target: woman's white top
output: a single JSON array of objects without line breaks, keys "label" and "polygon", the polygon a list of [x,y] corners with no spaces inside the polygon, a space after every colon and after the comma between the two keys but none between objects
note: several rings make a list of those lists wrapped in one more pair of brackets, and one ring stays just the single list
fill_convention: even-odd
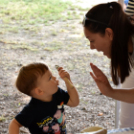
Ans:
[{"label": "woman's white top", "polygon": [[[134,104],[127,103],[123,102],[119,103],[121,104],[120,117],[120,128],[129,127],[134,127]],[[124,83],[121,84],[121,87],[124,88],[129,88],[134,87],[134,69],[132,69],[130,75],[125,79]],[[134,36],[132,37],[133,47],[133,54],[131,55],[134,60]]]}]

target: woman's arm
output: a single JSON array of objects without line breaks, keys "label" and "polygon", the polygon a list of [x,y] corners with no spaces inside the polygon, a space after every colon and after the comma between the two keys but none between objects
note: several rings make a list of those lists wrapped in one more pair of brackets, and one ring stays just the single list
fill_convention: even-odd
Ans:
[{"label": "woman's arm", "polygon": [[134,103],[134,86],[133,88],[129,88],[119,89],[114,89],[112,95],[111,93],[110,97],[117,100],[122,101],[129,103]]},{"label": "woman's arm", "polygon": [[9,134],[19,134],[19,130],[21,126],[22,128],[22,125],[15,119],[13,119],[9,125]]},{"label": "woman's arm", "polygon": [[90,74],[96,83],[98,87],[102,94],[112,98],[118,100],[130,103],[134,103],[134,87],[132,88],[127,89],[129,88],[125,89],[127,90],[123,89],[113,89],[109,83],[108,79],[107,78],[103,72],[97,67],[91,63],[90,65],[93,71],[93,74],[91,71]]}]

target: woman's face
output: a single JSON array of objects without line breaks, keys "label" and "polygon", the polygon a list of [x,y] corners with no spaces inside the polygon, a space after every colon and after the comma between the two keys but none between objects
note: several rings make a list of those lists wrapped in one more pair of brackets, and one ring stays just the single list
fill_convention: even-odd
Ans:
[{"label": "woman's face", "polygon": [[85,36],[90,42],[90,47],[91,49],[95,49],[100,52],[103,52],[103,55],[108,56],[106,57],[111,58],[111,46],[113,38],[113,33],[111,29],[110,28],[106,28],[105,33],[106,34],[102,35],[99,33],[93,33],[89,31],[89,30],[84,27],[84,32]]}]

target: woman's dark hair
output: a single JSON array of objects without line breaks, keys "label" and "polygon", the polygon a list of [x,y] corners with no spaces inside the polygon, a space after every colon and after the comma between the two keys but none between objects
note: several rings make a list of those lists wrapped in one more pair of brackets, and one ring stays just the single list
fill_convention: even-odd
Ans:
[{"label": "woman's dark hair", "polygon": [[[90,31],[94,33],[99,33],[103,35],[105,34],[105,29],[109,27],[110,28],[113,30],[113,39],[111,49],[111,71],[112,79],[115,85],[118,85],[119,83],[119,79],[120,77],[121,83],[123,83],[126,77],[129,76],[131,70],[131,66],[133,66],[133,62],[128,51],[128,42],[130,38],[134,33],[134,25],[130,22],[129,18],[124,12],[120,4],[116,2],[110,2],[112,3],[101,4],[97,5],[92,8],[87,12],[85,21],[83,22],[84,27],[88,29]],[[89,17],[89,21],[88,19]]]}]

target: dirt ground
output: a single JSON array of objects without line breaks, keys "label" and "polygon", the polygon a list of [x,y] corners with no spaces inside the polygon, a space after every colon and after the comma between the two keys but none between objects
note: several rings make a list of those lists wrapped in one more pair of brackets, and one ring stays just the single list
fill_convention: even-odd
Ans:
[{"label": "dirt ground", "polygon": [[[36,33],[32,31],[21,30],[17,32],[9,32],[0,35],[0,98],[0,134],[8,134],[8,126],[10,122],[19,111],[26,105],[30,98],[25,95],[21,93],[15,88],[14,83],[19,70],[21,66],[34,62],[45,62],[51,69],[54,75],[57,76],[60,81],[60,87],[66,90],[64,83],[59,77],[57,72],[54,66],[57,65],[63,66],[70,74],[72,80],[78,91],[80,99],[80,104],[75,108],[70,108],[66,106],[65,108],[67,127],[68,132],[73,132],[71,133],[79,132],[86,127],[91,126],[101,126],[105,128],[110,129],[114,128],[115,122],[115,101],[100,94],[100,93],[89,73],[91,71],[89,63],[92,62],[102,69],[109,78],[109,80],[112,84],[110,75],[109,64],[110,63],[109,59],[96,51],[90,50],[89,42],[85,38],[83,34],[83,28],[81,24],[81,19],[74,20],[70,20],[63,22],[58,22],[50,26],[46,26],[42,24],[38,25],[39,29]],[[21,128],[21,134],[28,133],[27,129]],[[17,24],[10,25],[13,27]],[[32,29],[33,26],[28,26]]]}]

